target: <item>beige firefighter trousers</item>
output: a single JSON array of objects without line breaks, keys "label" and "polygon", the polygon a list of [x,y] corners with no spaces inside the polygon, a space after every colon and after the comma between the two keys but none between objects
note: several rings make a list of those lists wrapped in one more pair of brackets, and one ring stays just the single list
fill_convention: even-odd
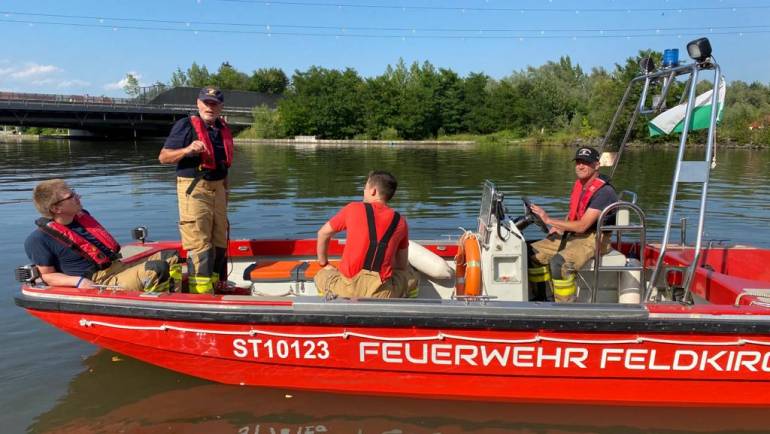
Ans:
[{"label": "beige firefighter trousers", "polygon": [[416,291],[418,283],[417,274],[409,267],[405,270],[393,269],[391,277],[384,282],[381,281],[379,273],[367,270],[362,270],[351,279],[343,275],[336,269],[320,269],[313,278],[320,295],[330,292],[340,297],[353,298],[402,298]]},{"label": "beige firefighter trousers", "polygon": [[[596,249],[596,236],[595,232],[583,234],[572,234],[564,247],[560,252],[558,249],[562,241],[562,236],[548,238],[532,243],[533,259],[538,263],[544,265],[549,265],[552,258],[558,254],[564,258],[564,262],[561,267],[561,272],[562,278],[566,278],[582,268],[588,261],[594,257]],[[606,253],[610,248],[611,236],[603,236],[601,247],[602,254]]]},{"label": "beige firefighter trousers", "polygon": [[210,181],[201,179],[197,183],[191,193],[187,195],[187,190],[194,178],[177,177],[177,193],[179,213],[179,226],[182,244],[187,253],[191,267],[189,274],[190,291],[194,293],[212,292],[212,285],[218,276],[212,276],[214,270],[215,256],[215,248],[226,249],[228,224],[227,219],[227,196],[224,180]]},{"label": "beige firefighter trousers", "polygon": [[114,261],[108,268],[96,272],[91,276],[91,280],[98,285],[117,286],[127,290],[151,292],[164,292],[169,290],[169,267],[179,262],[178,255],[165,252],[159,252],[136,264],[127,264],[120,261]]}]

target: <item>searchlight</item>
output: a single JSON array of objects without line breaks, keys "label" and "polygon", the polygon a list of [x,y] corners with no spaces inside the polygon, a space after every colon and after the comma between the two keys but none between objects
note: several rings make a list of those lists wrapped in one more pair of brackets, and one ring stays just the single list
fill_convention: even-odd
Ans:
[{"label": "searchlight", "polygon": [[690,57],[694,60],[699,63],[703,62],[710,57],[712,53],[712,49],[708,38],[703,37],[692,41],[687,44],[687,50]]}]

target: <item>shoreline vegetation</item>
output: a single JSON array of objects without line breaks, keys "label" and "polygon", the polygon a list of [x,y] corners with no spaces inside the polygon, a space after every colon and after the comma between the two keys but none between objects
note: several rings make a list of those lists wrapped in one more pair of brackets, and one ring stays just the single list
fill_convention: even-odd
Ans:
[{"label": "shoreline vegetation", "polygon": [[[567,56],[537,67],[529,67],[498,80],[481,73],[471,73],[463,77],[448,69],[434,67],[428,62],[407,66],[402,60],[395,66],[388,66],[383,74],[365,79],[352,69],[337,70],[314,67],[294,73],[275,111],[262,106],[255,108],[253,125],[238,136],[245,139],[289,139],[296,136],[314,136],[320,140],[387,141],[471,141],[486,145],[521,143],[539,145],[561,145],[600,144],[630,80],[639,74],[639,60],[648,56],[660,65],[662,53],[646,50],[609,70],[594,68],[587,73]],[[720,146],[757,148],[770,146],[770,85],[733,81],[728,84],[717,140]],[[667,145],[679,143],[679,135],[650,137],[647,122],[640,119],[631,132],[629,142],[636,145]],[[617,148],[640,95],[641,84],[637,85],[620,114],[617,126],[608,142],[608,149]],[[664,107],[670,108],[679,104],[687,83],[678,81],[673,83]],[[695,144],[706,142],[706,131],[692,131],[688,142]],[[710,90],[712,83],[701,80],[697,87],[697,94]],[[651,86],[650,95],[656,96],[663,84],[658,83]]]},{"label": "shoreline vegetation", "polygon": [[[657,64],[661,64],[662,52],[643,50],[608,70],[597,66],[586,72],[567,56],[536,67],[530,66],[497,80],[479,71],[462,76],[450,69],[436,67],[428,62],[407,65],[401,60],[394,66],[388,65],[382,75],[363,77],[354,69],[329,69],[313,66],[304,71],[296,70],[290,78],[280,68],[261,68],[249,75],[224,62],[214,74],[194,62],[187,70],[177,68],[167,85],[201,87],[212,84],[226,90],[246,90],[281,95],[276,108],[254,107],[252,126],[237,135],[244,142],[263,140],[285,142],[298,136],[314,138],[319,145],[328,140],[350,143],[380,143],[384,144],[473,142],[482,145],[528,144],[535,145],[600,145],[627,85],[640,71],[639,60],[648,56]],[[728,84],[717,140],[718,145],[733,148],[770,148],[770,83],[733,81]],[[680,135],[650,137],[646,120],[639,119],[628,141],[633,145],[678,145]],[[607,150],[615,149],[620,142],[640,94],[639,82],[619,116],[617,126],[608,141]],[[687,83],[675,80],[665,104],[666,109],[677,105]],[[690,144],[705,143],[706,131],[692,131],[688,137]],[[698,95],[710,89],[710,81],[700,81],[697,87]],[[650,96],[660,92],[661,83],[651,85]],[[27,129],[26,133],[51,134],[45,129]],[[137,89],[125,88],[129,95]]]},{"label": "shoreline vegetation", "polygon": [[[236,145],[274,145],[320,147],[371,146],[400,147],[398,146],[431,147],[502,146],[531,146],[554,147],[570,147],[587,146],[600,147],[602,139],[564,141],[550,140],[539,142],[530,138],[505,140],[495,139],[490,140],[484,137],[461,136],[463,137],[439,137],[435,139],[423,140],[369,140],[347,139],[284,139],[250,138],[238,137],[234,139]],[[660,147],[673,148],[678,147],[680,143],[675,141],[650,143],[636,141],[627,143],[626,147],[635,148],[656,148]],[[765,146],[755,144],[723,143],[717,142],[717,148],[736,149],[764,149]],[[692,143],[687,146],[705,146],[700,143]]]},{"label": "shoreline vegetation", "polygon": [[[512,138],[504,134],[497,133],[483,136],[466,134],[438,137],[434,139],[416,140],[405,140],[401,139],[387,140],[333,139],[318,139],[311,136],[303,136],[292,138],[252,138],[240,136],[234,139],[236,145],[275,145],[321,147],[367,146],[434,147],[499,146],[519,146],[570,147],[587,146],[600,147],[602,137],[589,138],[573,137],[562,135],[556,135],[545,137]],[[7,143],[36,143],[42,140],[80,140],[87,141],[104,139],[92,137],[69,137],[62,132],[48,134],[0,134],[0,144]],[[679,147],[679,141],[673,141],[650,143],[638,141],[627,142],[627,147],[636,148]],[[720,148],[737,149],[763,149],[769,146],[756,144],[744,144],[733,142],[722,142],[718,140],[716,145]],[[689,144],[703,147],[702,142]]]}]

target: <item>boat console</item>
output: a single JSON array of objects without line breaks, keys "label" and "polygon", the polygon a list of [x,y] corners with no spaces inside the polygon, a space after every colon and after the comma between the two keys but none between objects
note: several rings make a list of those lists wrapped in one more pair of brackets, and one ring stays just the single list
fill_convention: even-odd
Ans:
[{"label": "boat console", "polygon": [[[533,297],[528,281],[528,261],[527,242],[523,230],[533,224],[547,233],[548,229],[539,217],[530,210],[531,203],[525,196],[522,200],[524,204],[524,215],[513,219],[506,215],[507,210],[504,204],[504,194],[498,190],[494,183],[488,180],[484,183],[478,220],[477,237],[480,249],[482,292],[483,296],[500,300],[515,301],[532,301]],[[639,303],[642,289],[641,278],[641,265],[638,260],[628,258],[622,253],[613,249],[605,254],[597,257],[600,265],[594,268],[595,259],[588,262],[578,273],[578,302],[630,303]],[[613,232],[640,228],[638,224],[630,225],[628,217],[623,217],[616,225],[597,228],[608,236]],[[635,204],[623,201],[619,201],[611,206],[612,210],[619,210],[621,215],[629,216],[629,209],[638,209]]]}]

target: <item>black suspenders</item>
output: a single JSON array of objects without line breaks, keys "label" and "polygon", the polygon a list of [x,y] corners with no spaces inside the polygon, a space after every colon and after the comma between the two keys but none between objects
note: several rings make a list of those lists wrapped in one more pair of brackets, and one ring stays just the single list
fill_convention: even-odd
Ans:
[{"label": "black suspenders", "polygon": [[366,214],[369,236],[369,247],[366,254],[363,269],[375,272],[379,272],[382,266],[387,246],[393,235],[397,227],[400,220],[400,214],[395,211],[393,219],[383,236],[381,240],[377,241],[376,228],[373,209],[372,205],[368,203],[364,203]]}]

